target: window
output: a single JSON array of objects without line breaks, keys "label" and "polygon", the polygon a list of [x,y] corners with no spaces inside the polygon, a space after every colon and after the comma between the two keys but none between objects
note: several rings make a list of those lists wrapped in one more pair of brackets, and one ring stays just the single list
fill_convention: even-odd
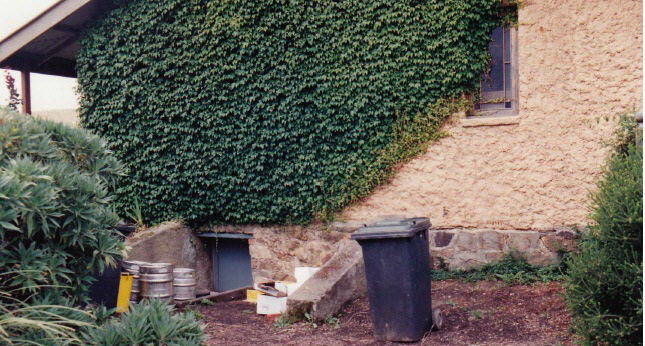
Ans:
[{"label": "window", "polygon": [[494,115],[517,114],[518,110],[518,84],[517,61],[517,30],[508,26],[494,28],[491,34],[492,41],[489,45],[489,51],[491,58],[488,71],[482,74],[480,91],[479,95],[475,99],[474,107],[475,111],[479,115]]}]

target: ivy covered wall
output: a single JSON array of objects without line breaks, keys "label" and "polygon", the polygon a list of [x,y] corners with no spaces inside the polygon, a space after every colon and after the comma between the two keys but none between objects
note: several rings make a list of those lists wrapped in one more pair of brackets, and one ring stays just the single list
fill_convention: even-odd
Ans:
[{"label": "ivy covered wall", "polygon": [[139,0],[124,1],[86,33],[78,59],[78,78],[81,97],[81,123],[109,140],[117,156],[128,166],[129,176],[121,181],[118,201],[121,211],[133,205],[135,197],[141,203],[144,218],[151,223],[179,217],[190,221],[239,223],[302,222],[330,213],[365,195],[388,177],[394,164],[424,150],[425,143],[440,136],[439,125],[455,108],[442,100],[454,98],[477,87],[481,72],[486,68],[489,33],[499,20],[496,0],[378,1],[311,1]]}]

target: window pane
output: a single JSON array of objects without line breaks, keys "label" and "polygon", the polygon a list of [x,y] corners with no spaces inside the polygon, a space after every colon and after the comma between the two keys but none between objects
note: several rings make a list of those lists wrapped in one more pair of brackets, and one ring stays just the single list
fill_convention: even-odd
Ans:
[{"label": "window pane", "polygon": [[511,65],[512,64],[509,63],[505,64],[505,98],[507,99],[511,99],[512,97],[512,88],[511,90],[512,84]]},{"label": "window pane", "polygon": [[504,66],[503,57],[503,29],[500,27],[493,29],[492,36],[492,41],[489,45],[489,51],[491,55],[490,71],[488,76],[484,75],[482,77],[482,92],[497,91],[503,90],[503,70]]},{"label": "window pane", "polygon": [[504,29],[504,36],[505,40],[504,45],[505,54],[506,54],[505,58],[508,62],[512,61],[511,56],[510,46],[511,46],[510,30],[510,26],[505,26]]}]

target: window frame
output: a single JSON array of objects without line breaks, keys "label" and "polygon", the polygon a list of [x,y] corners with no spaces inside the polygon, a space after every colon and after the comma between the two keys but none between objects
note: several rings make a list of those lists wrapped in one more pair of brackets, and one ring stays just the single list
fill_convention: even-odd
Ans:
[{"label": "window frame", "polygon": [[[518,115],[519,113],[519,71],[518,64],[519,66],[518,51],[518,31],[516,26],[510,24],[509,28],[510,44],[511,85],[510,92],[511,108],[491,109],[487,110],[475,109],[474,95],[473,95],[472,111],[472,115],[468,116],[468,118],[473,117],[479,118],[484,117],[494,117]],[[481,79],[480,82],[480,88],[477,92],[481,93]]]}]

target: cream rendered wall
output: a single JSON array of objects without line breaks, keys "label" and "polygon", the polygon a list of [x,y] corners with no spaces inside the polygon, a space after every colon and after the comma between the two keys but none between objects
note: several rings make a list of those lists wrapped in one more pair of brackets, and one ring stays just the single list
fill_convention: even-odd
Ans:
[{"label": "cream rendered wall", "polygon": [[519,91],[520,110],[518,116],[508,118],[478,119],[459,118],[447,127],[452,135],[429,147],[427,152],[403,166],[391,182],[379,188],[365,200],[344,210],[343,217],[349,220],[371,221],[382,215],[427,216],[437,228],[484,228],[547,231],[563,225],[583,224],[587,222],[587,197],[601,170],[607,150],[599,143],[611,133],[612,126],[605,122],[597,123],[595,118],[635,107],[642,109],[643,86],[642,1],[614,0],[526,0],[518,15]]}]

